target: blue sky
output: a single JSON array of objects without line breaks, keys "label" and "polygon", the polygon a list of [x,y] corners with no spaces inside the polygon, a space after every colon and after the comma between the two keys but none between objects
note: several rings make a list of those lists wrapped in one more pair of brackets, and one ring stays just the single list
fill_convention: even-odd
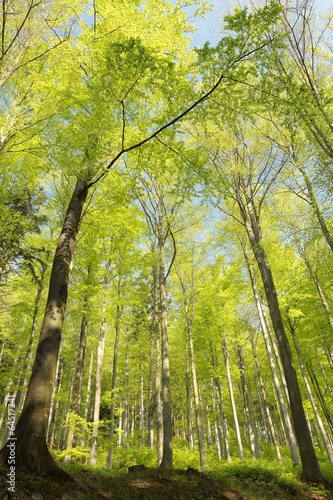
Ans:
[{"label": "blue sky", "polygon": [[[191,34],[194,46],[202,46],[208,39],[213,47],[218,42],[220,37],[219,32],[221,29],[221,23],[223,15],[229,12],[232,12],[234,6],[238,4],[246,5],[250,1],[239,2],[224,0],[217,0],[214,4],[213,10],[206,15],[206,19],[192,17],[190,21],[192,25],[199,27],[196,33]],[[317,11],[326,11],[330,8],[333,9],[333,0],[316,0],[316,7]]]}]

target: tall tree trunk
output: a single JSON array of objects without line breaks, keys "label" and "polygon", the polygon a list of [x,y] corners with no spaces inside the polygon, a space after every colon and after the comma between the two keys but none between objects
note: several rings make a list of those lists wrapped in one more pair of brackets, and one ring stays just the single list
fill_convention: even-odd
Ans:
[{"label": "tall tree trunk", "polygon": [[[296,440],[290,419],[283,392],[278,375],[271,344],[270,339],[269,326],[262,302],[258,292],[257,286],[254,273],[251,264],[244,246],[243,247],[243,251],[247,266],[258,314],[266,348],[274,385],[281,410],[290,448],[292,461],[296,465],[299,463]],[[277,353],[278,357],[279,353]]]},{"label": "tall tree trunk", "polygon": [[194,439],[192,425],[192,400],[191,381],[190,370],[188,356],[186,353],[186,406],[187,410],[186,417],[187,415],[186,422],[186,432],[188,449],[191,450],[194,446]]},{"label": "tall tree trunk", "polygon": [[[59,479],[68,480],[72,478],[56,464],[47,447],[46,440],[47,425],[55,377],[68,291],[68,278],[81,216],[87,193],[84,182],[78,179],[68,207],[63,227],[58,242],[55,254],[51,273],[47,303],[36,354],[24,405],[16,426],[14,436],[10,437],[9,443],[15,443],[16,449],[16,468],[22,467],[41,475],[49,475]],[[6,444],[0,453],[0,463],[8,465],[9,448]],[[11,441],[15,437],[17,441]]]},{"label": "tall tree trunk", "polygon": [[[60,405],[58,400],[56,402],[51,409],[50,413],[51,417],[52,417],[49,421],[48,429],[47,434],[47,440],[51,449],[55,446],[58,414]],[[55,386],[57,393],[59,394],[61,390],[63,380],[64,368],[64,363],[60,362],[58,367],[57,380]],[[48,437],[51,432],[50,438]],[[52,410],[52,416],[51,414]]]},{"label": "tall tree trunk", "polygon": [[172,467],[173,461],[172,438],[172,410],[171,397],[170,380],[169,357],[168,325],[167,320],[167,303],[166,284],[164,248],[165,240],[163,233],[163,218],[160,205],[159,206],[158,242],[159,256],[159,277],[160,299],[161,328],[162,336],[162,390],[163,412],[163,455],[160,467],[167,468]]},{"label": "tall tree trunk", "polygon": [[245,414],[249,437],[250,443],[250,448],[253,458],[260,458],[261,454],[259,441],[258,434],[255,422],[252,416],[250,394],[248,389],[247,384],[245,373],[245,368],[244,357],[243,352],[240,346],[237,346],[236,351],[241,378],[241,386],[243,398]]},{"label": "tall tree trunk", "polygon": [[271,443],[273,443],[278,461],[282,464],[282,459],[280,450],[273,422],[266,395],[266,392],[259,365],[255,343],[252,334],[250,340],[254,359],[257,373],[258,381],[258,389],[261,395],[262,404],[264,413],[263,417],[266,422],[265,427],[267,430],[267,432],[271,438]]},{"label": "tall tree trunk", "polygon": [[[84,410],[83,417],[86,424],[89,420],[89,414],[91,410],[92,390],[91,392],[94,358],[94,350],[92,349],[90,353],[90,359],[89,363],[87,383],[86,394],[84,405]],[[81,437],[81,446],[84,446],[87,440],[87,436],[89,439],[89,431],[86,425],[83,433]]]},{"label": "tall tree trunk", "polygon": [[153,273],[154,286],[153,291],[153,327],[155,331],[156,343],[156,363],[155,386],[156,424],[156,436],[157,458],[157,466],[159,467],[162,461],[163,455],[163,412],[162,389],[161,384],[162,362],[162,356],[161,333],[160,325],[159,304],[158,294],[159,288],[159,280],[157,267],[153,266]]},{"label": "tall tree trunk", "polygon": [[204,432],[203,428],[201,410],[199,393],[197,379],[196,371],[194,350],[192,330],[192,320],[193,314],[189,312],[188,308],[188,304],[185,298],[185,309],[187,329],[190,357],[192,380],[193,395],[194,399],[196,419],[198,442],[200,461],[200,465],[202,469],[206,468],[206,462],[204,444]]},{"label": "tall tree trunk", "polygon": [[148,448],[152,449],[154,445],[154,417],[155,403],[154,379],[155,355],[155,350],[154,346],[155,342],[155,331],[152,321],[152,326],[150,334],[150,349],[149,380],[149,389],[148,400],[147,433],[147,444]]},{"label": "tall tree trunk", "polygon": [[[104,354],[106,331],[106,320],[105,313],[106,307],[104,299],[102,305],[102,319],[100,327],[97,351],[96,371],[95,382],[95,397],[94,404],[93,421],[92,440],[90,456],[90,465],[96,465],[97,461],[98,438],[99,424],[99,415],[100,409],[101,391],[102,369]],[[105,277],[103,289],[107,288],[106,287],[106,279]]]},{"label": "tall tree trunk", "polygon": [[333,334],[333,318],[329,306],[328,301],[323,290],[319,281],[318,276],[312,266],[303,249],[298,244],[298,249],[299,249],[303,259],[309,271],[311,277],[317,289],[319,295],[323,310],[327,319],[331,332]]},{"label": "tall tree trunk", "polygon": [[191,275],[188,287],[189,291],[186,290],[186,286],[180,273],[181,272],[177,272],[181,287],[184,299],[184,306],[186,326],[189,350],[190,358],[192,381],[192,385],[195,409],[198,443],[201,469],[206,468],[205,448],[204,441],[204,432],[202,420],[202,415],[200,399],[197,378],[193,338],[193,327],[194,305],[193,295],[191,292],[194,287],[194,270],[193,253],[192,251]]},{"label": "tall tree trunk", "polygon": [[312,208],[315,214],[324,237],[330,248],[333,253],[333,239],[330,233],[324,218],[321,212],[316,199],[312,186],[311,182],[304,168],[300,166],[296,159],[297,168],[301,173],[304,179],[308,192],[308,194]]},{"label": "tall tree trunk", "polygon": [[295,346],[299,361],[302,373],[304,384],[315,416],[324,445],[329,462],[333,464],[333,457],[328,436],[322,420],[317,408],[317,407],[311,388],[306,372],[298,341],[296,336],[295,327],[289,319],[289,325],[291,334],[294,341]]},{"label": "tall tree trunk", "polygon": [[[33,341],[35,337],[39,307],[40,301],[44,286],[44,279],[45,273],[47,269],[47,264],[41,261],[41,274],[37,281],[38,285],[36,294],[31,328],[29,341],[25,355],[23,366],[22,370],[23,374],[20,379],[19,384],[20,387],[25,387],[27,383],[27,374],[30,370],[30,367]],[[20,412],[24,403],[25,395],[21,388],[17,391],[15,404],[17,412]]]},{"label": "tall tree trunk", "polygon": [[231,375],[229,363],[229,357],[225,338],[222,338],[222,347],[223,353],[226,369],[228,386],[233,415],[235,427],[236,437],[240,459],[244,461],[244,454],[241,436],[238,418],[237,414],[237,410],[235,402],[233,388]]},{"label": "tall tree trunk", "polygon": [[[75,445],[74,440],[75,428],[76,424],[75,420],[76,416],[80,416],[81,412],[82,387],[83,383],[84,369],[86,345],[87,340],[88,326],[86,312],[85,310],[88,304],[88,298],[86,296],[84,302],[84,311],[82,315],[81,321],[79,341],[76,356],[76,362],[72,395],[70,424],[68,429],[66,449],[69,450]],[[69,452],[65,457],[64,461],[68,463],[71,461],[71,455]]]},{"label": "tall tree trunk", "polygon": [[[110,418],[110,429],[109,433],[110,447],[108,453],[106,466],[110,469],[112,468],[113,450],[114,433],[115,421],[115,392],[117,384],[117,377],[118,355],[120,335],[120,327],[121,309],[118,303],[116,307],[115,338],[114,348],[113,363],[112,373],[111,388],[111,395]],[[120,295],[120,282],[118,282],[118,299]]]},{"label": "tall tree trunk", "polygon": [[268,259],[261,242],[261,232],[257,213],[252,199],[247,199],[246,205],[238,194],[238,200],[249,240],[261,275],[271,319],[273,327],[277,340],[286,380],[289,395],[291,412],[293,420],[295,433],[299,449],[302,466],[302,480],[319,484],[324,484],[325,482],[320,469],[307,423],[302,401],[301,394],[295,369],[293,363],[289,342],[285,331],[278,300],[276,289]]},{"label": "tall tree trunk", "polygon": [[56,382],[52,395],[50,409],[49,415],[47,429],[46,440],[48,443],[48,439],[50,431],[53,415],[55,403],[55,393],[57,389],[57,384],[60,380],[61,383],[61,378],[63,374],[63,370],[60,377],[59,379],[60,361],[60,357],[59,355],[58,359],[56,371],[56,376],[55,378]]},{"label": "tall tree trunk", "polygon": [[325,372],[321,363],[320,363],[323,375],[326,383],[326,387],[322,387],[318,380],[317,376],[313,368],[310,363],[307,363],[307,369],[316,393],[317,397],[320,402],[322,409],[324,413],[332,435],[333,435],[333,412],[328,406],[325,398],[323,392],[326,394],[332,394],[332,390],[326,376]]},{"label": "tall tree trunk", "polygon": [[140,369],[140,374],[141,372],[140,380],[140,384],[139,405],[139,447],[141,448],[144,443],[144,423],[145,419],[144,398],[144,379],[142,374],[143,368],[141,364]]},{"label": "tall tree trunk", "polygon": [[124,446],[127,450],[128,446],[128,439],[130,431],[130,419],[129,396],[130,377],[129,360],[129,330],[130,329],[126,328],[125,343],[126,341],[125,364],[125,393],[124,414],[123,423],[124,435],[123,433]]},{"label": "tall tree trunk", "polygon": [[[223,406],[224,404],[223,399],[223,395],[219,378],[214,376],[213,381],[213,387],[215,387],[217,391],[218,400],[219,416],[219,421],[217,426],[220,439],[221,451],[224,457],[228,461],[230,461],[230,452],[229,437],[227,421]],[[210,348],[212,360],[212,366],[216,369],[217,364],[216,360],[216,356],[214,356],[214,351],[213,346],[210,340]]]},{"label": "tall tree trunk", "polygon": [[[157,340],[159,336],[159,324],[158,301],[158,282],[156,266],[153,266],[152,271],[150,300],[151,304],[151,314],[150,349],[149,381],[148,426],[147,444],[148,448],[153,448],[154,444],[154,419],[155,409],[157,413],[157,386],[156,388],[157,381],[156,376],[157,362],[157,358],[160,358],[161,349],[160,345],[157,351]],[[160,455],[158,452],[158,467],[162,459],[162,442],[163,436],[161,431],[160,436]],[[152,252],[154,255],[154,247],[152,244]],[[158,373],[160,378],[161,366]],[[156,419],[156,425],[157,423],[157,417]]]},{"label": "tall tree trunk", "polygon": [[220,441],[222,448],[222,453],[225,460],[230,461],[231,458],[230,451],[229,435],[228,426],[226,415],[223,408],[223,396],[220,381],[217,377],[214,380],[218,393],[218,403],[219,407],[220,423],[218,427],[219,433],[222,432],[220,436]]}]

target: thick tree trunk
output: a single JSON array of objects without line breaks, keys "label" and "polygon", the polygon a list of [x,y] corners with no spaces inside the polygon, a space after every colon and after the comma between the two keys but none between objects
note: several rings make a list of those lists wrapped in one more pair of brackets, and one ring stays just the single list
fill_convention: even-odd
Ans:
[{"label": "thick tree trunk", "polygon": [[262,279],[268,306],[273,327],[278,344],[289,395],[291,412],[302,465],[302,480],[319,484],[324,484],[325,482],[320,469],[307,423],[296,373],[293,363],[289,342],[284,327],[280,310],[276,289],[268,259],[261,242],[260,228],[257,214],[252,199],[248,200],[246,206],[240,198],[238,199],[247,233]]},{"label": "thick tree trunk", "polygon": [[[271,371],[274,385],[281,410],[290,448],[293,464],[297,465],[299,461],[297,450],[297,446],[293,428],[290,419],[287,407],[278,375],[270,340],[270,336],[268,321],[263,306],[262,301],[259,295],[255,278],[250,262],[244,247],[243,246],[243,251],[247,266],[250,279],[255,300],[260,322],[266,348]],[[277,360],[281,357],[277,351],[277,353]]]},{"label": "thick tree trunk", "polygon": [[329,462],[333,464],[333,457],[331,449],[331,445],[324,425],[320,415],[318,411],[317,407],[311,388],[306,372],[298,341],[297,339],[294,325],[290,321],[290,331],[294,342],[300,365],[304,383],[314,413],[324,445]]},{"label": "thick tree trunk", "polygon": [[[17,423],[14,435],[10,437],[10,443],[15,443],[16,468],[24,467],[34,473],[42,475],[49,475],[61,480],[69,480],[70,476],[56,464],[47,447],[46,440],[47,425],[55,377],[68,291],[68,278],[83,206],[85,202],[87,192],[83,181],[78,180],[68,207],[64,223],[55,253],[51,274],[46,308],[40,336],[31,376],[25,401],[22,411]],[[8,465],[9,449],[7,444],[0,452],[0,462],[4,465]]]}]

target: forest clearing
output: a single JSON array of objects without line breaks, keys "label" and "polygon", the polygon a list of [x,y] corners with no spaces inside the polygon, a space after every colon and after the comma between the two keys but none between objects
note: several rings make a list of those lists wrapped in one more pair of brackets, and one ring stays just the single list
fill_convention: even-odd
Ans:
[{"label": "forest clearing", "polygon": [[0,27],[0,483],[2,498],[83,498],[301,499],[332,499],[333,471],[333,141],[333,8],[324,12],[314,0],[270,1],[227,9],[217,21],[218,42],[195,47],[192,41],[196,21],[209,13],[210,6],[200,0],[113,0],[3,0]]}]

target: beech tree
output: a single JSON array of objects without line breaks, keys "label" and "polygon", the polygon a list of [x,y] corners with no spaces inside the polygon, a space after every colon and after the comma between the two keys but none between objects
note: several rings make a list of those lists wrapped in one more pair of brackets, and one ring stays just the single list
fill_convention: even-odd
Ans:
[{"label": "beech tree", "polygon": [[[148,0],[145,4],[96,1],[91,3],[73,1],[62,10],[46,2],[30,2],[26,22],[20,13],[15,17],[4,2],[3,54],[17,46],[8,39],[9,33],[23,34],[22,63],[9,75],[3,87],[11,112],[1,108],[6,138],[0,151],[2,165],[13,164],[13,170],[5,169],[0,218],[7,226],[0,240],[5,253],[0,265],[10,297],[0,316],[0,357],[10,369],[0,380],[5,396],[14,389],[19,403],[26,387],[20,369],[30,364],[30,346],[34,345],[36,328],[42,323],[40,339],[24,405],[15,429],[17,467],[62,479],[71,479],[52,459],[46,443],[63,449],[56,456],[102,463],[107,455],[110,468],[130,444],[143,453],[157,445],[158,466],[173,466],[173,443],[187,443],[189,456],[198,444],[201,468],[213,458],[258,458],[274,451],[279,460],[284,459],[282,445],[289,444],[294,465],[299,460],[288,408],[289,402],[305,480],[324,484],[312,442],[329,452],[333,421],[329,410],[332,376],[330,285],[330,213],[325,198],[332,195],[323,168],[330,157],[327,149],[329,102],[328,80],[312,72],[324,90],[316,96],[302,67],[285,57],[282,26],[288,26],[288,37],[295,27],[281,6],[273,2],[260,9],[239,9],[226,17],[224,27],[228,32],[214,48],[206,44],[202,50],[190,51],[184,33],[190,30],[182,5]],[[50,214],[57,220],[60,233],[52,267],[47,298],[45,283],[49,276],[49,244],[43,249],[43,237],[30,244],[40,227],[48,229]],[[199,203],[212,209],[204,224],[211,227],[219,209],[222,221],[214,226],[207,239],[204,229],[197,235],[186,227],[188,214],[197,213]],[[309,96],[317,127],[297,105],[297,89],[303,106]],[[309,231],[292,233],[291,226],[302,212]],[[13,345],[26,331],[29,337],[21,344],[28,345],[27,355],[14,352]],[[32,275],[36,294],[24,303],[27,295],[17,289],[26,285]],[[142,239],[143,218],[139,198],[151,222],[146,239]],[[16,318],[9,330],[19,329],[9,345],[8,319]],[[309,344],[315,330],[317,360]],[[0,454],[1,463],[6,464],[8,453],[5,445]],[[43,300],[47,301],[43,319],[38,311]],[[31,88],[27,78],[38,68]],[[40,36],[27,39],[41,25]],[[15,277],[18,263],[25,275]],[[313,50],[312,67],[317,63],[317,52]],[[5,408],[1,407],[0,422],[4,423]],[[27,315],[28,306],[34,311],[32,321]],[[225,214],[232,214],[233,222],[228,225]],[[287,70],[276,76],[280,63]],[[81,331],[78,353],[73,351]],[[9,233],[8,216],[14,219]],[[31,52],[23,50],[28,39]],[[163,386],[163,409],[159,392]],[[19,323],[19,311],[25,315]]]},{"label": "beech tree", "polygon": [[[234,142],[234,147],[227,148],[218,142],[210,151],[212,166],[217,176],[212,185],[212,190],[231,200],[230,210],[235,210],[233,204],[237,205],[239,212],[234,217],[243,225],[260,273],[272,324],[278,344],[287,385],[291,411],[301,460],[303,468],[302,477],[307,481],[324,483],[324,479],[320,471],[318,461],[316,457],[302,402],[302,398],[295,368],[293,364],[291,349],[284,326],[276,288],[268,257],[263,244],[261,221],[262,206],[269,190],[283,168],[286,160],[274,146],[269,144],[260,146],[261,139],[257,136],[254,144],[249,135],[244,136],[244,131],[236,128],[236,132],[229,139]],[[228,202],[225,210],[228,212]]]},{"label": "beech tree", "polygon": [[[49,61],[52,77],[62,82],[60,95],[68,97],[65,113],[58,115],[54,121],[58,130],[55,143],[51,144],[51,134],[45,134],[49,147],[49,160],[63,165],[67,163],[71,165],[70,177],[76,179],[55,253],[51,274],[44,318],[31,377],[23,409],[16,426],[15,435],[17,439],[16,459],[18,467],[26,465],[31,471],[66,479],[70,477],[57,466],[46,446],[46,424],[48,420],[67,300],[69,272],[74,253],[76,239],[89,190],[105,177],[121,158],[145,144],[176,123],[192,109],[209,97],[223,79],[222,74],[209,90],[190,103],[184,94],[189,87],[186,69],[183,59],[176,65],[166,53],[176,55],[177,37],[166,39],[145,33],[146,20],[153,7],[148,2],[143,10],[137,10],[134,5],[114,9],[115,5],[101,6],[94,12],[93,26],[83,26],[77,43],[68,48],[67,57],[55,65]],[[236,56],[232,53],[228,64],[234,65],[261,47],[255,39],[253,48],[246,50],[242,47]],[[178,11],[177,17],[172,20],[180,38],[186,26],[184,16]],[[5,446],[1,451],[1,461],[6,464],[9,449]],[[178,98],[175,105],[170,106],[170,88]],[[133,28],[128,34],[125,17]],[[57,147],[60,139],[63,145],[62,152]],[[144,36],[144,43],[138,38]]]}]

